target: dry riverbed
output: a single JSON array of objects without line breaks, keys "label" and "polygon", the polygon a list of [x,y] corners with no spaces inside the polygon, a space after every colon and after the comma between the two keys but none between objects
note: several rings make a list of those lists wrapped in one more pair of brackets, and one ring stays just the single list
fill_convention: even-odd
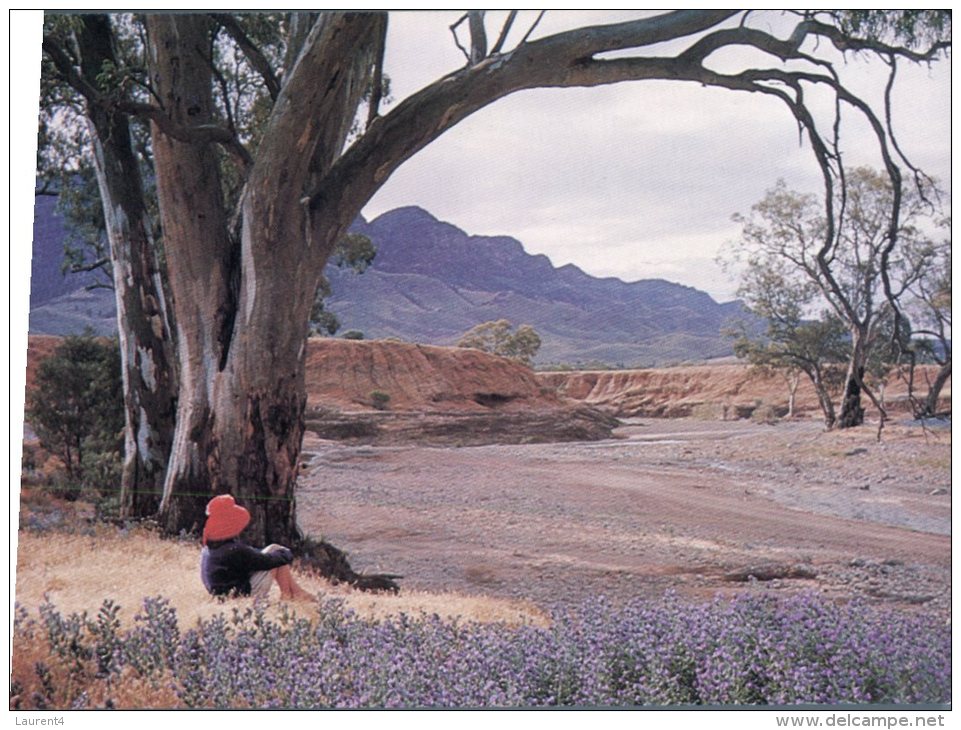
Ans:
[{"label": "dry riverbed", "polygon": [[355,570],[403,574],[403,588],[528,599],[544,607],[579,604],[591,594],[603,594],[618,602],[633,596],[659,596],[669,589],[697,598],[740,591],[814,591],[838,598],[855,597],[886,605],[948,614],[950,594],[950,431],[889,424],[879,444],[874,427],[827,434],[816,420],[765,425],[749,422],[635,419],[616,430],[614,439],[592,442],[465,447],[359,446],[309,436],[305,442],[306,469],[298,494],[299,519],[307,531],[347,550]]}]

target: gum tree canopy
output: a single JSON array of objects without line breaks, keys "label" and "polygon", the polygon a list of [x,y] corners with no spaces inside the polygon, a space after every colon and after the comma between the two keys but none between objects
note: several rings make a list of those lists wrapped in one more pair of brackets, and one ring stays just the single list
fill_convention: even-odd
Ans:
[{"label": "gum tree canopy", "polygon": [[[874,54],[888,64],[932,61],[946,48],[943,16],[910,18],[912,11],[866,15],[811,13],[777,14],[787,33],[772,33],[769,15],[744,11],[688,10],[539,37],[513,13],[468,12],[452,31],[465,56],[465,65],[386,109],[384,66],[387,14],[348,12],[260,15],[191,14],[48,16],[44,42],[46,77],[55,81],[88,122],[111,245],[126,373],[128,447],[142,463],[165,464],[162,481],[133,465],[124,473],[125,508],[130,515],[158,510],[160,521],[169,533],[198,528],[209,496],[230,491],[252,509],[252,540],[298,542],[294,496],[305,411],[304,353],[307,324],[321,272],[336,243],[375,192],[402,163],[472,113],[516,91],[534,88],[592,86],[630,81],[671,80],[774,97],[797,123],[823,172],[828,221],[842,184],[838,124],[818,122],[806,103],[813,90],[823,90],[836,100],[836,114],[851,113],[869,121],[885,171],[900,191],[903,169],[917,173],[899,153],[883,108],[875,109],[843,85],[837,68],[846,53]],[[162,258],[144,222],[143,154],[149,154],[149,181],[156,186],[162,232]],[[711,58],[730,49],[748,49],[753,63],[739,72],[712,71]],[[149,144],[134,144],[129,127],[149,122]],[[824,232],[824,256],[837,244],[834,230]],[[897,194],[889,228],[897,232]],[[172,403],[157,396],[175,391],[175,417]]]}]

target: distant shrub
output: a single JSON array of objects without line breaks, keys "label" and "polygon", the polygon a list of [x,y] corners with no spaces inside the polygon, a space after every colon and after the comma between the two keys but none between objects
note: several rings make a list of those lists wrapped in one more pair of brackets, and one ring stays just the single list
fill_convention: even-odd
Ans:
[{"label": "distant shrub", "polygon": [[951,626],[942,620],[914,613],[881,612],[859,604],[837,605],[813,595],[781,599],[754,595],[693,605],[670,595],[659,601],[635,601],[618,608],[600,598],[576,610],[555,612],[549,628],[447,621],[435,616],[362,619],[335,600],[322,602],[317,620],[283,614],[276,620],[266,617],[264,605],[207,619],[182,630],[168,601],[148,598],[130,630],[120,628],[114,604],[106,603],[94,620],[76,614],[64,619],[50,603],[41,607],[39,624],[18,607],[14,623],[11,709],[87,707],[105,686],[118,697],[128,683],[140,693],[126,692],[133,707],[155,707],[143,692],[166,687],[167,707],[218,708],[341,708],[744,705],[946,703],[951,701]]},{"label": "distant shrub", "polygon": [[750,417],[752,421],[770,425],[776,423],[779,419],[779,413],[777,408],[772,405],[763,403],[754,408]]},{"label": "distant shrub", "polygon": [[124,416],[123,395],[119,346],[116,340],[105,340],[85,335],[68,337],[38,366],[35,387],[28,396],[26,417],[34,429],[43,448],[58,457],[63,464],[64,473],[55,480],[54,489],[67,498],[76,498],[85,486],[97,486],[117,480],[120,473],[123,443]]},{"label": "distant shrub", "polygon": [[370,399],[373,407],[378,410],[384,410],[388,408],[391,397],[388,393],[378,390],[370,392]]},{"label": "distant shrub", "polygon": [[363,332],[356,330],[349,330],[344,332],[341,339],[352,340],[364,340],[365,336]]},{"label": "distant shrub", "polygon": [[727,420],[729,416],[729,409],[727,405],[715,403],[702,403],[692,407],[691,412],[691,417],[698,420]]}]

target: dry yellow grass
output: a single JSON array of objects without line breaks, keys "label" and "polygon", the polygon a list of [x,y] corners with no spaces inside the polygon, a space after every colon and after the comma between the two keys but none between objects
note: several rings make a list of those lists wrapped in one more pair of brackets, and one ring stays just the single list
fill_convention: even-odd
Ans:
[{"label": "dry yellow grass", "polygon": [[[161,539],[149,531],[133,530],[124,534],[112,527],[98,526],[88,535],[20,530],[18,539],[15,598],[32,616],[47,597],[63,615],[85,611],[92,616],[108,598],[121,607],[120,619],[126,626],[131,624],[145,597],[164,596],[176,610],[182,627],[188,627],[219,613],[231,614],[234,608],[244,609],[252,605],[251,599],[216,600],[206,593],[199,576],[199,546],[195,543]],[[531,604],[494,598],[443,593],[438,594],[403,591],[398,595],[364,593],[345,586],[335,586],[318,577],[296,575],[297,579],[306,590],[323,598],[337,598],[362,617],[383,618],[404,613],[408,615],[432,614],[469,621],[545,624],[547,617]],[[293,613],[308,617],[317,615],[318,603],[288,603]],[[281,604],[278,587],[273,586],[268,614],[279,615]]]},{"label": "dry yellow grass", "polygon": [[[27,489],[22,492],[21,525],[59,524],[51,529],[21,529],[18,534],[15,599],[34,619],[38,618],[38,607],[48,599],[63,616],[85,612],[92,619],[107,599],[120,607],[119,620],[129,629],[145,598],[161,595],[176,609],[181,631],[220,614],[231,614],[253,607],[250,598],[220,601],[207,595],[199,576],[199,544],[195,541],[166,540],[143,528],[124,531],[92,520],[93,508],[82,503],[62,502],[45,492]],[[169,682],[139,676],[128,666],[116,677],[101,678],[89,667],[77,674],[75,665],[53,653],[47,642],[28,631],[14,633],[11,679],[17,689],[10,699],[10,709],[47,709],[72,707],[79,696],[84,698],[84,708],[177,708],[183,705]],[[380,619],[402,614],[414,616],[435,614],[451,620],[545,625],[548,618],[533,605],[484,597],[402,591],[400,595],[368,594],[343,586],[335,586],[318,577],[297,575],[298,582],[320,599],[336,599],[362,617]],[[277,586],[272,587],[267,616],[278,620],[285,606],[292,614],[310,619],[318,617],[322,602],[282,603]],[[46,667],[47,684],[38,672],[38,666]]]}]

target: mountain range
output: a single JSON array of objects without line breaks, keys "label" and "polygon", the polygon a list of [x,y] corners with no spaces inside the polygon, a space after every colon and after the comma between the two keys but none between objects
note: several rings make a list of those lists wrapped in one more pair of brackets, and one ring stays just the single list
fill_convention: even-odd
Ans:
[{"label": "mountain range", "polygon": [[[637,367],[730,356],[732,347],[720,332],[726,322],[743,311],[739,302],[719,304],[703,291],[656,278],[632,282],[591,276],[572,264],[556,268],[546,256],[528,254],[519,240],[505,236],[474,236],[414,206],[391,210],[368,222],[359,218],[352,230],[369,236],[378,251],[372,264],[363,274],[329,265],[327,272],[333,292],[326,305],[340,318],[343,330],[360,330],[367,339],[395,338],[429,344],[450,345],[474,325],[499,318],[535,327],[543,342],[536,361],[540,364],[604,364]],[[66,232],[51,199],[38,197],[34,228],[30,324],[31,334],[73,334],[88,328],[103,335],[115,331],[113,292],[101,289],[86,290],[90,280],[60,273]]]}]

